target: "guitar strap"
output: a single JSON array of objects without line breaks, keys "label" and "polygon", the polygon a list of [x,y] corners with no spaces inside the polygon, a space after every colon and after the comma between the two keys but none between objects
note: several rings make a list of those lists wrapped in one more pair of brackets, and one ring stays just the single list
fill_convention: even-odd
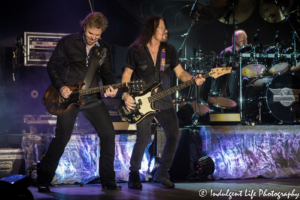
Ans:
[{"label": "guitar strap", "polygon": [[[87,73],[83,82],[86,84],[80,89],[88,89],[92,81],[96,70],[98,65],[101,65],[104,61],[105,57],[106,59],[106,55],[107,49],[105,48],[103,48],[101,53],[100,54],[101,47],[93,47],[95,48],[93,53],[90,65]],[[99,62],[99,58],[101,58],[100,60]]]},{"label": "guitar strap", "polygon": [[[163,75],[165,68],[166,56],[166,52],[164,47],[161,52],[160,68],[159,72],[158,73],[158,80],[156,81],[161,82],[161,78]],[[157,68],[156,70],[158,71]]]},{"label": "guitar strap", "polygon": [[165,68],[166,54],[165,48],[163,48],[161,52],[161,58],[160,71],[163,72],[164,72]]}]

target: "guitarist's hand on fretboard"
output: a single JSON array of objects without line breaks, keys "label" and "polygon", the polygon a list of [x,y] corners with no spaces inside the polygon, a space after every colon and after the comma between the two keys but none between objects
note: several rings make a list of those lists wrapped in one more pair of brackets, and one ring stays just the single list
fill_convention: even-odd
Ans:
[{"label": "guitarist's hand on fretboard", "polygon": [[124,99],[124,103],[126,107],[126,109],[129,110],[127,111],[134,110],[136,106],[136,102],[135,101],[132,97],[133,96],[127,95],[125,95],[123,101]]},{"label": "guitarist's hand on fretboard", "polygon": [[64,86],[60,89],[60,92],[62,96],[62,97],[67,98],[69,97],[72,92],[71,91],[69,88],[70,87]]},{"label": "guitarist's hand on fretboard", "polygon": [[203,78],[201,74],[198,74],[195,78],[195,83],[197,86],[201,85],[205,82],[205,78]]},{"label": "guitarist's hand on fretboard", "polygon": [[119,88],[113,89],[110,85],[108,89],[106,89],[105,95],[104,93],[104,97],[111,97],[112,98],[116,96],[118,89]]}]

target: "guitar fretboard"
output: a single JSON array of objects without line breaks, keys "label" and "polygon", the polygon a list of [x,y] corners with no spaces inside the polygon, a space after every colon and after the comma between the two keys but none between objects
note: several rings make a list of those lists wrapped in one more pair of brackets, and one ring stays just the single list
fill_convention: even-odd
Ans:
[{"label": "guitar fretboard", "polygon": [[[180,84],[178,85],[163,91],[153,95],[152,96],[148,98],[150,103],[152,103],[164,97],[176,92],[177,91],[178,91],[195,83],[195,79],[192,79],[188,81]],[[206,74],[201,76],[204,78],[208,78],[209,77],[209,73]]]},{"label": "guitar fretboard", "polygon": [[126,85],[127,83],[125,82],[123,83],[115,84],[111,85],[103,86],[92,88],[81,90],[79,90],[79,95],[81,96],[91,94],[102,92],[109,88],[109,86],[113,86],[111,87],[115,89],[118,88],[120,88],[128,86]]}]

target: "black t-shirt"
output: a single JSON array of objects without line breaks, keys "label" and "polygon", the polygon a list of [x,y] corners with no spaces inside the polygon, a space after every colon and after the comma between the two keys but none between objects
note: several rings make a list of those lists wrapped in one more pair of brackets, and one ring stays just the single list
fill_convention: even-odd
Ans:
[{"label": "black t-shirt", "polygon": [[[169,88],[170,88],[171,72],[180,62],[176,50],[172,45],[164,43],[164,44],[160,46],[157,56],[156,66],[154,68],[154,63],[152,59],[151,55],[147,46],[141,51],[143,52],[138,52],[136,47],[131,47],[128,52],[126,62],[126,66],[134,71],[133,75],[133,79],[140,80],[144,80],[146,85],[144,86],[146,87],[155,82],[160,82],[162,83],[158,90],[160,92]],[[154,105],[156,109],[165,110],[170,108],[173,106],[171,98],[171,95],[163,98],[157,101]],[[164,72],[160,71],[161,59],[161,52],[164,47],[166,51],[166,59],[165,68]]]}]

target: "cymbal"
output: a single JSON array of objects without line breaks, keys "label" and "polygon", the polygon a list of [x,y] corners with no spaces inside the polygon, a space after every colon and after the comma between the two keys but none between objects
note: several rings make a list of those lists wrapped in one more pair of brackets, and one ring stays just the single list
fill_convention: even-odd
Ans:
[{"label": "cymbal", "polygon": [[199,5],[196,5],[196,6],[193,13],[191,17],[189,16],[191,11],[192,7],[191,5],[185,5],[181,10],[182,15],[186,18],[190,20],[194,20],[196,14],[196,22],[205,23],[209,23],[215,21],[216,19],[211,11],[207,8],[203,7]]},{"label": "cymbal", "polygon": [[[293,4],[293,0],[279,0],[281,1],[273,0],[261,0],[260,2],[260,6],[259,11],[260,9],[260,14],[264,20],[270,23],[277,23],[282,21],[286,19],[285,18],[284,14],[287,14],[290,12]],[[283,14],[280,9],[282,6],[285,13]]]},{"label": "cymbal", "polygon": [[[254,0],[232,0],[234,3],[234,7],[231,5],[229,0],[210,0],[210,7],[213,13],[220,22],[224,23],[233,24],[233,11],[234,13],[234,17],[237,22],[235,23],[237,24],[241,23],[248,19],[250,17],[254,10],[256,5],[256,1]],[[225,18],[229,16],[229,23],[227,22]]]}]

